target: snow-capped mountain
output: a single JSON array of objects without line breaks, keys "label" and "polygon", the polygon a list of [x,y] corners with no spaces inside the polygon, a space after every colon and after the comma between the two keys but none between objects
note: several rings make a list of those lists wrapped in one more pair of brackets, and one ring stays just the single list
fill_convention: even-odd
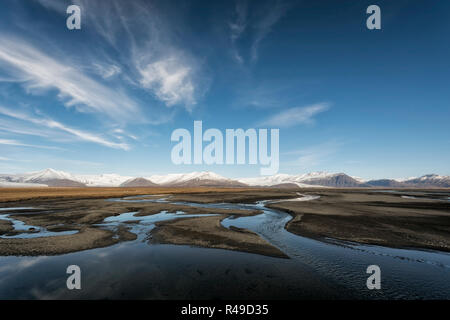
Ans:
[{"label": "snow-capped mountain", "polygon": [[74,180],[84,184],[89,187],[116,187],[127,181],[127,180],[134,179],[134,177],[128,176],[123,176],[116,174],[101,174],[99,175],[75,175]]},{"label": "snow-capped mountain", "polygon": [[247,178],[239,179],[240,182],[253,186],[273,186],[285,184],[293,184],[302,187],[358,187],[363,184],[353,178],[343,173],[314,172],[311,173],[297,175],[279,174],[271,176],[254,178]]},{"label": "snow-capped mountain", "polygon": [[366,181],[358,177],[352,177],[342,173],[313,172],[311,173],[296,175],[280,174],[264,177],[238,179],[238,181],[252,186],[272,186],[294,184],[300,187],[359,187],[369,187],[414,188],[446,188],[450,187],[450,176],[441,176],[434,174],[430,174],[417,178],[397,179],[383,179]]},{"label": "snow-capped mountain", "polygon": [[403,181],[403,183],[416,187],[441,187],[446,188],[450,187],[450,176],[442,176],[434,174],[428,174],[418,178],[413,178]]},{"label": "snow-capped mountain", "polygon": [[73,175],[69,173],[67,173],[63,171],[59,171],[52,169],[49,168],[42,171],[29,173],[24,174],[22,178],[24,182],[33,182],[37,181],[58,180],[65,179],[69,180],[73,180]]},{"label": "snow-capped mountain", "polygon": [[149,180],[144,178],[132,178],[120,184],[120,187],[156,187],[160,185],[156,184]]},{"label": "snow-capped mountain", "polygon": [[365,181],[359,178],[352,177],[342,173],[315,172],[297,175],[281,174],[251,178],[231,179],[208,171],[179,174],[155,175],[148,177],[139,177],[123,176],[116,174],[82,175],[78,175],[52,169],[46,169],[42,171],[22,174],[0,174],[0,187],[41,187],[45,186],[56,187],[150,187],[154,186],[169,187],[243,187],[247,186],[287,188],[292,187],[330,187],[334,188],[345,187],[355,188],[353,187],[414,188],[450,188],[450,177],[430,174],[418,178],[398,179],[384,179]]},{"label": "snow-capped mountain", "polygon": [[19,186],[13,184],[25,184],[29,186],[43,185],[47,186],[58,187],[82,187],[86,186],[82,183],[77,181],[73,175],[62,171],[58,171],[53,169],[45,169],[45,170],[37,172],[26,173],[21,175],[0,176],[0,180],[4,180],[5,182],[9,182],[9,186]]},{"label": "snow-capped mountain", "polygon": [[429,174],[419,177],[415,177],[403,179],[389,179],[371,180],[366,183],[371,186],[382,187],[411,188],[450,188],[450,176],[442,176],[434,174]]},{"label": "snow-capped mountain", "polygon": [[351,178],[352,178],[360,183],[364,183],[368,181],[367,180],[357,176],[351,176]]},{"label": "snow-capped mountain", "polygon": [[147,178],[149,180],[159,185],[164,186],[189,187],[200,186],[244,186],[246,185],[235,180],[224,177],[213,172],[204,171],[202,172],[195,172],[183,174],[154,175]]},{"label": "snow-capped mountain", "polygon": [[77,175],[49,168],[42,171],[13,175],[0,175],[0,181],[15,183],[24,183],[33,185],[36,184],[58,187],[83,187],[87,186],[92,187],[96,186],[109,187],[114,187],[118,186],[132,177],[122,176],[115,174],[87,175]]},{"label": "snow-capped mountain", "polygon": [[311,185],[316,185],[330,187],[337,187],[335,188],[344,187],[365,187],[366,185],[343,173],[336,173],[323,177],[315,177],[304,180],[304,183]]},{"label": "snow-capped mountain", "polygon": [[77,187],[117,187],[121,186],[134,187],[152,186],[179,187],[212,186],[246,186],[235,180],[229,179],[212,172],[194,172],[182,174],[154,175],[150,177],[139,177],[123,176],[116,174],[84,175],[78,175],[52,169],[46,169],[42,171],[13,175],[0,175],[0,186],[10,184],[7,186],[18,186],[17,184],[27,183],[33,185],[38,184],[42,186]]}]

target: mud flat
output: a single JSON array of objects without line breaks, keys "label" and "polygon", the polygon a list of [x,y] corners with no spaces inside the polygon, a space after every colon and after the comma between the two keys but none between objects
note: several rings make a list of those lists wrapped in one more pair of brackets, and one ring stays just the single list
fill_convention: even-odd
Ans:
[{"label": "mud flat", "polygon": [[4,220],[0,220],[0,234],[4,234],[12,231],[13,229],[12,223],[9,221]]},{"label": "mud flat", "polygon": [[0,239],[0,255],[5,256],[13,255],[16,256],[24,255],[28,256],[47,255],[54,255],[74,252],[89,249],[109,246],[117,243],[121,241],[134,240],[136,236],[124,229],[120,229],[116,233],[106,230],[96,228],[82,227],[77,234],[69,235],[65,235],[53,237],[44,237],[29,239]]},{"label": "mud flat", "polygon": [[[135,198],[142,202],[113,201],[115,199],[92,199],[88,198],[78,199],[57,196],[51,199],[37,198],[0,204],[4,208],[11,208],[8,212],[8,217],[26,224],[51,231],[74,231],[76,234],[31,238],[9,238],[18,234],[27,235],[37,230],[15,231],[11,222],[0,218],[0,255],[54,255],[108,246],[124,241],[135,240],[137,236],[130,231],[132,225],[122,225],[118,228],[106,230],[99,225],[108,217],[115,216],[128,212],[136,212],[136,217],[143,217],[156,214],[165,211],[173,213],[180,212],[199,215],[206,214],[218,214],[221,219],[230,216],[247,216],[259,214],[261,210],[246,210],[196,207],[180,204],[153,202],[145,202],[146,199],[155,199],[155,197],[149,197]],[[243,247],[254,248],[259,252],[282,257],[282,253],[253,233],[241,230],[231,231],[220,226],[224,232],[217,232],[216,228],[206,229],[199,233],[203,238],[196,239],[198,246],[201,242],[206,245],[213,243],[216,247],[220,247],[218,241],[223,239],[225,247],[237,249],[239,244]],[[13,209],[25,206],[32,209],[23,211]],[[199,222],[200,226],[206,227],[204,222]],[[179,238],[175,238],[174,243],[180,242]],[[207,236],[208,230],[214,234]],[[196,228],[194,222],[191,227]],[[169,241],[168,235],[165,241]],[[249,241],[248,247],[245,241]],[[189,219],[193,221],[198,218]],[[182,234],[187,235],[187,231]]]},{"label": "mud flat", "polygon": [[[135,218],[158,214],[163,211],[198,215],[216,214],[212,216],[188,218],[157,222],[156,228],[149,233],[152,237],[151,242],[178,244],[243,251],[278,257],[285,257],[284,253],[255,233],[244,229],[222,227],[220,221],[229,217],[254,216],[262,213],[256,206],[249,206],[249,210],[240,210],[251,204],[263,200],[274,200],[273,203],[266,203],[266,207],[287,212],[294,218],[285,225],[288,231],[295,234],[326,241],[333,239],[380,245],[388,247],[432,249],[450,252],[450,202],[442,199],[448,199],[449,190],[419,190],[329,189],[300,189],[238,188],[81,188],[47,188],[43,190],[13,190],[0,194],[0,207],[6,208],[19,207],[33,208],[23,212],[16,210],[8,210],[9,217],[26,224],[51,231],[71,231],[75,233],[48,237],[28,238],[10,238],[20,233],[33,233],[37,230],[17,232],[10,221],[0,219],[0,255],[52,255],[108,246],[124,241],[135,240],[136,236],[131,230],[139,221],[106,230],[100,225],[106,218],[136,211]],[[309,201],[295,201],[299,193],[312,196]],[[165,198],[167,202],[154,202],[157,198]],[[220,208],[213,206],[219,203],[226,203]]]},{"label": "mud flat", "polygon": [[[294,201],[273,203],[266,206],[274,209],[283,210],[290,213],[294,218],[285,226],[288,231],[299,235],[322,240],[331,239],[336,239],[368,244],[374,244],[388,247],[433,249],[450,252],[450,202],[437,199],[416,199],[403,198],[402,195],[409,194],[408,190],[400,190],[396,192],[375,190],[328,190],[311,190],[301,193],[319,195],[318,200],[299,202]],[[434,193],[441,194],[445,192],[448,196],[449,190],[414,190],[412,194],[421,193],[432,198]]]},{"label": "mud flat", "polygon": [[284,253],[254,233],[248,230],[236,228],[227,229],[222,226],[220,222],[228,216],[222,215],[215,216],[159,222],[156,224],[157,228],[152,233],[152,242],[160,243],[197,246],[211,248],[216,248],[232,250],[261,254],[274,257],[287,258]]}]

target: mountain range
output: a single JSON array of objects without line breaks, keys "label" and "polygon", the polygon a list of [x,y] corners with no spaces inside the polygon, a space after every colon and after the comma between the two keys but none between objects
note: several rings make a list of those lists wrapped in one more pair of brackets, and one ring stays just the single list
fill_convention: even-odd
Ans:
[{"label": "mountain range", "polygon": [[281,174],[251,178],[233,179],[227,178],[212,172],[194,172],[181,174],[154,175],[147,177],[139,177],[123,176],[115,174],[85,175],[78,175],[52,169],[46,169],[42,171],[20,174],[0,174],[0,187],[128,187],[244,187],[248,186],[257,187],[277,187],[281,188],[294,187],[319,187],[348,188],[367,187],[390,188],[450,188],[450,176],[441,176],[434,174],[429,174],[419,177],[399,180],[389,179],[370,180],[366,181],[356,177],[352,177],[344,173],[315,172],[297,175]]}]

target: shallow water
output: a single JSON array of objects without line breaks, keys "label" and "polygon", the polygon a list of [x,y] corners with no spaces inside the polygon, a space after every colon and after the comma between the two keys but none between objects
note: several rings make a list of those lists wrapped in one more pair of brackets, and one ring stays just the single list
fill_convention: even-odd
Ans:
[{"label": "shallow water", "polygon": [[[45,228],[37,226],[28,225],[22,221],[10,217],[10,213],[0,215],[0,220],[6,220],[11,222],[15,232],[19,232],[17,234],[9,235],[0,235],[0,238],[10,239],[17,238],[28,239],[32,238],[57,236],[74,234],[78,232],[78,230],[74,230],[62,231],[55,232],[49,231]],[[30,207],[12,207],[8,208],[0,208],[0,211],[5,212],[14,212],[14,214],[18,214],[17,211],[21,211],[36,210],[36,208]]]},{"label": "shallow water", "polygon": [[[395,299],[450,299],[450,254],[444,252],[398,249],[376,246],[371,246],[333,240],[326,242],[319,241],[295,235],[287,231],[284,226],[292,218],[287,213],[269,209],[264,209],[264,213],[254,217],[228,218],[223,220],[222,224],[226,227],[234,226],[254,231],[286,253],[291,259],[308,265],[331,283],[337,282],[341,286],[359,292],[361,298],[368,298],[373,297]],[[370,292],[360,286],[367,280],[366,268],[370,265],[377,265],[381,268],[382,276],[382,290]]]},{"label": "shallow water", "polygon": [[[134,216],[139,212],[129,212],[121,214],[117,216],[112,216],[104,219],[103,223],[97,225],[97,226],[106,228],[111,229],[109,228],[115,229],[121,225],[125,224],[130,227],[130,231],[138,236],[138,240],[144,240],[148,238],[148,234],[155,226],[156,222],[185,218],[200,217],[209,216],[214,216],[217,214],[187,214],[182,211],[178,211],[174,213],[170,213],[164,210],[159,213],[150,215],[142,216]],[[134,221],[136,223],[129,224]]]},{"label": "shallow water", "polygon": [[420,197],[416,196],[412,196],[402,195],[401,198],[408,199],[418,199],[422,200],[437,201],[450,201],[450,197],[434,198]]},{"label": "shallow water", "polygon": [[0,211],[7,211],[24,210],[35,210],[35,208],[31,207],[9,207],[5,208],[0,208]]},{"label": "shallow water", "polygon": [[419,191],[399,190],[372,190],[369,192],[380,193],[389,193],[398,194],[401,198],[408,199],[430,200],[435,201],[450,201],[450,193],[448,192],[441,191],[437,192]]},{"label": "shallow water", "polygon": [[[260,208],[264,213],[249,217],[226,218],[221,222],[224,227],[234,226],[252,230],[288,255],[290,259],[273,258],[254,254],[215,249],[182,246],[149,244],[148,239],[155,222],[198,215],[187,215],[181,212],[173,213],[162,212],[155,215],[136,217],[133,211],[105,219],[98,227],[113,228],[126,224],[138,236],[137,240],[118,244],[113,246],[57,256],[25,257],[0,257],[0,299],[72,298],[93,299],[103,298],[196,299],[239,299],[243,298],[302,299],[314,298],[335,299],[450,299],[450,254],[442,252],[399,249],[364,245],[332,240],[323,242],[291,234],[283,227],[292,218],[287,213],[266,208],[267,200],[253,204],[202,204],[177,202],[181,204],[212,209],[219,208],[251,210]],[[79,265],[82,271],[82,290],[69,291],[66,287],[66,267],[72,264]],[[381,290],[368,290],[366,286],[366,268],[374,264],[381,267]],[[168,201],[161,199],[141,199],[134,197],[130,199],[110,199],[110,201],[149,202]]]}]

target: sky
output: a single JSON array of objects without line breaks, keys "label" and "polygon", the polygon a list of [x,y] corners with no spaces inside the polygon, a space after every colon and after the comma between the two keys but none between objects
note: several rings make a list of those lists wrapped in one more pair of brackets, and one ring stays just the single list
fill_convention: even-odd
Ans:
[{"label": "sky", "polygon": [[[272,0],[250,1],[198,1],[2,0],[0,4],[0,173],[21,173],[49,168],[84,174],[109,173],[138,176],[210,170],[231,178],[257,176],[261,165],[174,165],[171,160],[171,133],[179,127],[193,131],[194,120],[202,120],[204,129],[275,128],[280,130],[280,173],[298,174],[316,171],[341,172],[366,179],[411,177],[432,173],[450,176],[450,78],[450,1],[292,1]],[[81,7],[81,31],[66,28],[67,6],[75,4]],[[381,10],[381,30],[370,30],[366,28],[367,6],[377,4]]]}]

